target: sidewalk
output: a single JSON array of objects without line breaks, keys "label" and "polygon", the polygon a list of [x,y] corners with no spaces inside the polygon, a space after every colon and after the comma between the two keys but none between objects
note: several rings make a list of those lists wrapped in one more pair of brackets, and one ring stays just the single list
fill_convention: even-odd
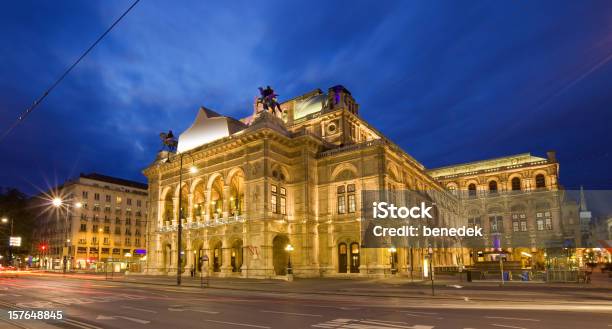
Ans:
[{"label": "sidewalk", "polygon": [[[321,278],[301,279],[297,278],[291,282],[281,280],[263,279],[221,278],[211,277],[202,289],[222,289],[242,291],[251,291],[275,293],[291,293],[358,296],[370,297],[422,298],[431,296],[431,281],[420,281],[410,282],[410,279],[402,277],[378,279],[366,278]],[[500,281],[488,281],[462,282],[457,278],[442,278],[434,282],[435,298],[492,301],[553,301],[557,302],[565,300],[612,303],[612,284],[608,282],[599,282],[595,284],[570,284],[512,281],[506,282],[502,286]],[[109,277],[107,281],[140,284],[150,284],[168,286],[176,286],[176,276],[158,276],[134,274],[125,275],[116,273],[113,278]],[[77,279],[106,280],[105,275],[101,274],[68,274],[63,277]],[[201,287],[200,278],[182,277],[182,287]],[[58,273],[48,275],[63,275]]]}]

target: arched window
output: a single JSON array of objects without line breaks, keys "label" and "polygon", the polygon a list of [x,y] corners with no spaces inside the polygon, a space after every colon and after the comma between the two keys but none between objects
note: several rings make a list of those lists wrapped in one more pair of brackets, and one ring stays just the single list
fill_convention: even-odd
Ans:
[{"label": "arched window", "polygon": [[476,184],[472,183],[468,185],[468,196],[471,197],[475,197],[476,195]]},{"label": "arched window", "polygon": [[545,188],[546,186],[545,176],[542,174],[538,174],[537,176],[536,174],[535,180],[536,184],[536,188],[540,189],[541,188]]},{"label": "arched window", "polygon": [[513,191],[520,191],[521,189],[521,182],[520,178],[516,177],[514,177],[511,181],[511,187]]},{"label": "arched window", "polygon": [[492,180],[492,181],[489,182],[489,192],[492,193],[497,193],[498,189],[497,181]]}]

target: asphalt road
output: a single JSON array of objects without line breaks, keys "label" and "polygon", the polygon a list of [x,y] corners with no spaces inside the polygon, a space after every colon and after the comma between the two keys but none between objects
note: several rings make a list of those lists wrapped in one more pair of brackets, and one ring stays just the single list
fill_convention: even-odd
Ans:
[{"label": "asphalt road", "polygon": [[[137,284],[132,283],[67,279],[59,277],[25,276],[17,278],[0,278],[0,328],[81,328],[88,329],[111,328],[149,329],[218,328],[242,329],[255,328],[330,328],[365,329],[438,329],[442,328],[479,329],[487,328],[502,329],[590,328],[597,329],[612,328],[612,302],[599,300],[584,300],[552,302],[548,300],[524,302],[490,301],[482,302],[458,299],[401,298],[352,296],[316,295],[297,293],[269,293],[265,292]],[[8,310],[36,311],[41,310],[62,311],[65,319],[44,321],[26,320],[9,320]]]}]

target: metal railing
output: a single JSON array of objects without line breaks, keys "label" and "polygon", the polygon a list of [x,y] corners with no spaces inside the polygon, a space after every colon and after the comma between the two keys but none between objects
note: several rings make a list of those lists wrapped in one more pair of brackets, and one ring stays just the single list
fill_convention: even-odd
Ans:
[{"label": "metal railing", "polygon": [[[245,222],[245,217],[241,215],[240,216],[236,215],[237,216],[231,216],[219,218],[211,219],[204,221],[189,221],[184,224],[184,229],[194,229],[224,225],[230,224],[241,223]],[[159,233],[176,231],[178,227],[177,223],[170,225],[166,225],[160,228],[158,231]]]}]

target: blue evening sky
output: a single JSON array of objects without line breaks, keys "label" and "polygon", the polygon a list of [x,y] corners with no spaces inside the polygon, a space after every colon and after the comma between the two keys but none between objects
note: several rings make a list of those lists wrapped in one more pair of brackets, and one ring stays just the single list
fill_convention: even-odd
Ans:
[{"label": "blue evening sky", "polygon": [[[143,0],[11,136],[0,143],[0,186],[15,186],[30,192],[84,172],[98,172],[144,182],[141,172],[154,158],[159,146],[158,132],[169,129],[180,132],[190,125],[200,104],[234,117],[249,116],[258,85],[272,85],[283,100],[313,89],[345,84],[360,104],[362,116],[428,168],[526,152],[543,156],[547,150],[556,150],[561,164],[561,183],[570,189],[583,184],[587,188],[612,188],[610,124],[612,113],[612,1],[314,1],[291,2]],[[16,1],[4,3],[0,16],[0,129],[4,130],[130,3],[129,1]]]}]

